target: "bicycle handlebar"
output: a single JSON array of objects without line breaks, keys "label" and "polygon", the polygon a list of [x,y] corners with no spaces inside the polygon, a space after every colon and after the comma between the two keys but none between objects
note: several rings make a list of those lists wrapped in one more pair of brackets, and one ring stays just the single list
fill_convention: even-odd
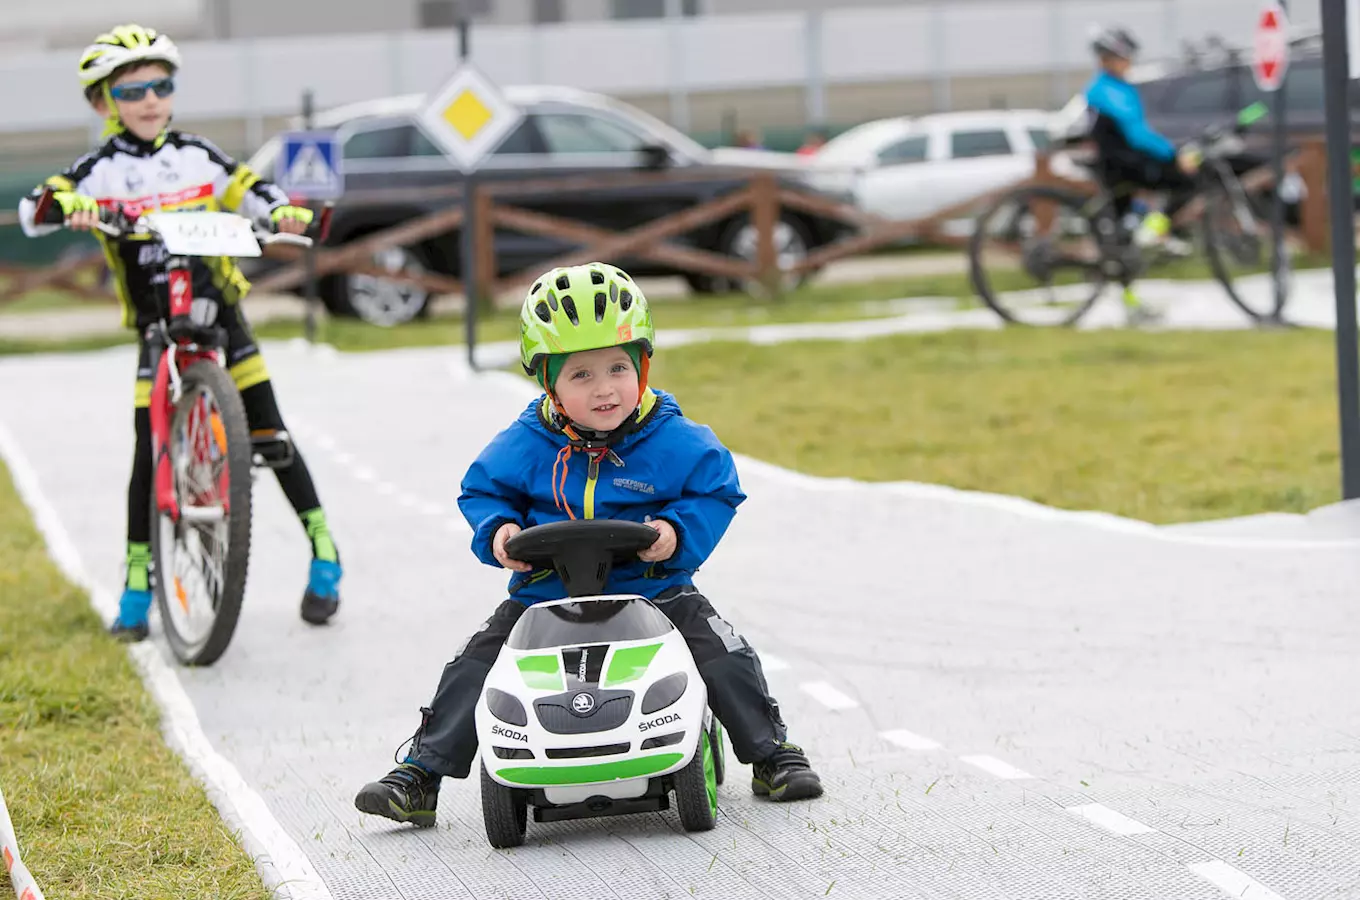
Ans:
[{"label": "bicycle handlebar", "polygon": [[[302,234],[271,231],[259,228],[255,223],[251,223],[252,233],[262,247],[278,244],[309,248],[318,240],[324,242],[329,232],[334,203],[327,201],[319,214]],[[152,233],[151,229],[136,219],[130,218],[120,209],[100,207],[94,228],[116,239],[134,233]],[[35,202],[34,223],[65,225],[67,217],[60,207],[54,205],[55,190],[48,186]]]}]

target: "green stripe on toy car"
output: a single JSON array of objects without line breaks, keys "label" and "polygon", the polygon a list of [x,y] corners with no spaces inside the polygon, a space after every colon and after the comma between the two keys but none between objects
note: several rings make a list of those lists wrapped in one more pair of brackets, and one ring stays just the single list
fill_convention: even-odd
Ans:
[{"label": "green stripe on toy car", "polygon": [[684,757],[682,753],[667,753],[598,764],[555,767],[513,767],[496,770],[497,776],[507,781],[523,785],[546,785],[585,784],[637,778],[652,775],[672,767]]},{"label": "green stripe on toy car", "polygon": [[517,666],[526,685],[532,689],[561,691],[565,689],[558,655],[554,653],[519,657]]},{"label": "green stripe on toy car", "polygon": [[652,660],[661,647],[661,643],[647,645],[616,648],[610,660],[603,687],[608,687],[636,680],[643,676]]}]

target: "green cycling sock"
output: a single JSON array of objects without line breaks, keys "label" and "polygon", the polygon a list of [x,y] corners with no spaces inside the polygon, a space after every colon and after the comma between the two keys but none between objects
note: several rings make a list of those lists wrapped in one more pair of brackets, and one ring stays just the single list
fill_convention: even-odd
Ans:
[{"label": "green cycling sock", "polygon": [[304,526],[308,537],[312,545],[313,556],[317,559],[328,562],[338,562],[338,553],[330,532],[323,509],[319,507],[299,514]]},{"label": "green cycling sock", "polygon": [[131,590],[140,591],[149,591],[149,568],[151,560],[150,544],[144,543],[129,542],[127,546],[127,553],[126,562],[127,570],[126,587]]}]

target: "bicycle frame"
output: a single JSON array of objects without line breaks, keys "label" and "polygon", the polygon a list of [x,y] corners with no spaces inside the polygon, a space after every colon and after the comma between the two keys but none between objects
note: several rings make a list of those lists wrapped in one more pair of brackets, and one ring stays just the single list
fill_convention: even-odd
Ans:
[{"label": "bicycle frame", "polygon": [[[182,516],[175,494],[173,476],[170,466],[169,442],[171,421],[182,391],[180,371],[201,360],[208,360],[218,365],[222,364],[222,350],[216,347],[205,347],[194,343],[169,339],[166,323],[163,318],[147,329],[146,338],[155,373],[149,407],[153,454],[154,494],[157,509],[177,523]],[[170,318],[188,314],[193,300],[192,277],[189,257],[171,256],[165,262],[167,305]],[[227,512],[228,493],[224,491],[222,495],[223,510],[203,518],[217,519]],[[215,436],[220,434],[220,423],[213,428]]]}]

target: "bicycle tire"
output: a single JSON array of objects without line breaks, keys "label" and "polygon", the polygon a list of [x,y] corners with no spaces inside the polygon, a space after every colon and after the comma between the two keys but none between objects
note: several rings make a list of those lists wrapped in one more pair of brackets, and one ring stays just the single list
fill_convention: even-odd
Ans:
[{"label": "bicycle tire", "polygon": [[[1002,300],[1000,293],[994,290],[981,258],[988,232],[985,226],[996,214],[1008,205],[1043,200],[1051,202],[1080,216],[1087,224],[1089,231],[1100,243],[1099,211],[1094,215],[1088,212],[1091,202],[1090,198],[1075,191],[1045,186],[1029,186],[1019,188],[1000,197],[975,218],[973,231],[969,241],[969,271],[971,284],[976,294],[988,307],[1009,324],[1034,326],[1018,317]],[[1070,327],[1080,320],[1099,299],[1108,281],[1102,265],[1097,270],[1091,296],[1081,303],[1066,317],[1051,324],[1061,327]]]},{"label": "bicycle tire", "polygon": [[[1282,298],[1276,296],[1272,287],[1268,309],[1258,310],[1249,305],[1237,287],[1224,257],[1222,244],[1217,238],[1214,222],[1214,202],[1233,203],[1227,190],[1220,182],[1216,181],[1204,194],[1204,206],[1201,215],[1201,226],[1205,253],[1215,278],[1223,288],[1232,302],[1255,323],[1259,323],[1274,320],[1281,315],[1287,300],[1288,290]],[[1251,215],[1256,219],[1256,209],[1251,209]]]},{"label": "bicycle tire", "polygon": [[[155,595],[168,643],[179,661],[187,666],[208,666],[216,662],[228,647],[238,622],[244,595],[250,551],[253,483],[250,433],[242,399],[227,371],[213,361],[201,360],[191,365],[182,375],[183,397],[194,397],[199,387],[211,395],[218,408],[226,441],[229,512],[227,527],[227,553],[223,566],[222,589],[215,618],[206,638],[194,645],[177,632],[169,607],[170,597],[165,578],[159,576],[164,571],[161,532],[162,516],[152,500],[152,546]],[[178,407],[172,415],[172,423],[179,421],[181,411]]]}]

